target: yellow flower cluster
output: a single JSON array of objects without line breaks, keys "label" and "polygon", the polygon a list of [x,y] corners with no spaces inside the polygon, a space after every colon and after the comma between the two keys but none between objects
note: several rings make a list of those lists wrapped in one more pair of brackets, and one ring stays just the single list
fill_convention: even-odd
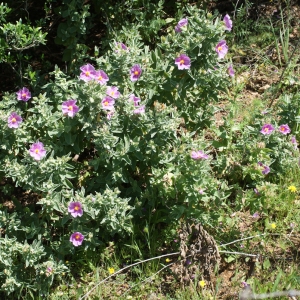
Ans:
[{"label": "yellow flower cluster", "polygon": [[108,268],[109,274],[113,274],[115,272],[114,268]]},{"label": "yellow flower cluster", "polygon": [[203,280],[200,280],[202,281],[199,281],[199,285],[202,289],[206,284],[207,283]]},{"label": "yellow flower cluster", "polygon": [[292,185],[288,187],[288,190],[293,193],[294,193],[298,190],[297,189],[294,185]]}]

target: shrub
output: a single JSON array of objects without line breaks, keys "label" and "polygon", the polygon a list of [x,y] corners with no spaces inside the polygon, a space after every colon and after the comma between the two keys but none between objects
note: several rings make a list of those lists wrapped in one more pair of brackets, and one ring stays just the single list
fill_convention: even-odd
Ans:
[{"label": "shrub", "polygon": [[[219,94],[228,84],[227,63],[221,58],[227,50],[223,35],[225,27],[223,22],[191,6],[187,11],[187,22],[179,23],[180,30],[174,31],[175,21],[167,30],[168,34],[161,36],[161,42],[152,50],[143,44],[137,26],[122,31],[128,36],[125,47],[117,35],[111,43],[111,50],[97,59],[90,57],[92,63],[78,66],[77,77],[70,77],[57,68],[50,75],[51,81],[36,91],[31,88],[19,90],[18,95],[6,93],[0,105],[0,121],[3,129],[0,134],[1,146],[1,174],[25,190],[37,193],[40,199],[36,204],[23,209],[22,204],[15,199],[17,214],[6,211],[2,215],[2,226],[5,236],[0,241],[5,246],[2,251],[6,259],[1,272],[2,289],[8,293],[25,289],[47,292],[55,274],[59,274],[65,270],[64,257],[87,257],[113,236],[132,232],[135,226],[144,226],[143,217],[147,212],[157,210],[159,216],[152,225],[158,223],[171,224],[182,218],[195,218],[213,225],[219,217],[211,210],[222,204],[229,195],[226,183],[214,178],[211,163],[213,155],[204,141],[203,129],[210,125]],[[30,269],[30,279],[15,271],[25,263]],[[30,257],[21,249],[27,243],[30,250]],[[40,274],[48,277],[41,288]],[[11,252],[10,245],[16,243]]]}]

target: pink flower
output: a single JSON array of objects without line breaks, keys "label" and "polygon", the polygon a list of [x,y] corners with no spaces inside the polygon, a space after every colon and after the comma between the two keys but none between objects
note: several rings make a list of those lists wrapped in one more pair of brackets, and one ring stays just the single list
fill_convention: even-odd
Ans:
[{"label": "pink flower", "polygon": [[95,71],[95,75],[94,79],[101,85],[106,85],[106,84],[109,79],[109,78],[106,73],[102,70],[97,70],[99,71]]},{"label": "pink flower", "polygon": [[135,82],[136,81],[139,79],[142,73],[142,70],[139,64],[137,64],[133,66],[130,71],[130,75],[131,75],[130,77],[131,81]]},{"label": "pink flower", "polygon": [[23,87],[23,88],[19,90],[16,94],[17,94],[17,99],[22,101],[26,102],[31,98],[31,94],[29,90],[25,87]]},{"label": "pink flower", "polygon": [[111,120],[112,116],[113,118],[114,112],[115,111],[109,111],[107,114],[107,119],[110,120]]},{"label": "pink flower", "polygon": [[263,166],[262,174],[267,175],[270,171],[270,167],[266,165]]},{"label": "pink flower", "polygon": [[143,105],[139,107],[132,112],[135,114],[141,114],[145,113],[145,105]]},{"label": "pink flower", "polygon": [[229,15],[227,14],[226,14],[223,19],[223,21],[225,25],[225,30],[231,31],[232,27],[232,20],[231,20]]},{"label": "pink flower", "polygon": [[71,202],[68,207],[68,212],[71,213],[71,214],[74,218],[78,216],[81,217],[83,214],[82,204],[79,202]]},{"label": "pink flower", "polygon": [[22,124],[22,118],[17,113],[13,112],[12,112],[8,118],[8,127],[11,128],[18,128],[20,124],[21,122]]},{"label": "pink flower", "polygon": [[297,149],[298,148],[298,144],[295,136],[292,136],[291,139],[291,143],[294,144],[294,149]]},{"label": "pink flower", "polygon": [[82,71],[79,78],[84,81],[87,82],[94,79],[95,75],[95,69],[91,64],[87,64],[81,67],[80,68],[81,72]]},{"label": "pink flower", "polygon": [[32,144],[31,148],[29,149],[29,153],[34,159],[38,161],[42,159],[46,154],[46,151],[44,147],[43,143],[39,142]]},{"label": "pink flower", "polygon": [[129,100],[134,102],[134,106],[138,106],[139,102],[141,101],[139,97],[137,97],[133,94],[132,93],[129,97]]},{"label": "pink flower", "polygon": [[175,32],[179,33],[182,32],[181,28],[188,25],[188,19],[186,18],[182,18],[184,19],[181,19],[175,27]]},{"label": "pink flower", "polygon": [[292,222],[291,224],[290,222],[290,226],[292,229],[295,228],[296,224]]},{"label": "pink flower", "polygon": [[274,127],[270,124],[267,124],[263,125],[263,126],[260,132],[264,135],[268,135],[272,133],[274,131]]},{"label": "pink flower", "polygon": [[285,135],[289,134],[291,131],[288,125],[286,124],[282,124],[284,125],[280,125],[279,128],[279,132],[280,132]]},{"label": "pink flower", "polygon": [[204,159],[205,159],[205,160],[209,158],[209,156],[202,151],[200,150],[198,151],[192,151],[191,154],[191,158],[195,160]]},{"label": "pink flower", "polygon": [[190,58],[186,55],[184,54],[180,54],[180,56],[175,59],[175,63],[178,67],[179,70],[188,69],[191,67],[191,62]]},{"label": "pink flower", "polygon": [[224,58],[228,51],[228,47],[225,40],[221,40],[217,45],[215,49],[217,53],[219,58],[221,59]]},{"label": "pink flower", "polygon": [[108,87],[106,92],[108,96],[112,97],[112,98],[116,99],[120,97],[120,92],[118,91],[118,87],[112,86],[113,87]]},{"label": "pink flower", "polygon": [[119,50],[123,51],[121,50],[128,51],[128,48],[124,43],[120,42],[116,42],[116,44],[117,50],[115,51],[119,52]]},{"label": "pink flower", "polygon": [[73,233],[70,237],[70,242],[72,242],[75,247],[80,246],[82,243],[84,239],[84,237],[80,232],[77,232]]},{"label": "pink flower", "polygon": [[230,75],[228,76],[234,77],[235,73],[233,68],[232,65],[230,65],[227,70],[228,74]]},{"label": "pink flower", "polygon": [[101,104],[102,102],[102,108],[106,110],[114,110],[114,108],[115,100],[112,98],[108,96],[107,96],[102,100]]},{"label": "pink flower", "polygon": [[258,164],[261,168],[262,169],[262,173],[263,175],[267,175],[270,171],[270,167],[266,165],[265,166],[262,162],[258,162]]},{"label": "pink flower", "polygon": [[68,115],[70,117],[74,117],[77,112],[79,111],[79,107],[76,104],[77,100],[71,99],[62,103],[62,111],[64,115]]}]

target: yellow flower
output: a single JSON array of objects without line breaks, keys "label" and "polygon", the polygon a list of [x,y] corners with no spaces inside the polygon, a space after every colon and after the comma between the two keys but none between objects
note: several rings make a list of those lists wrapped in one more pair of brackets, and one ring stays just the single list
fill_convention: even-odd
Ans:
[{"label": "yellow flower", "polygon": [[113,274],[115,272],[114,268],[108,268],[109,274]]},{"label": "yellow flower", "polygon": [[274,229],[276,228],[276,224],[275,223],[271,223],[270,226],[273,230]]},{"label": "yellow flower", "polygon": [[167,258],[166,257],[166,261],[167,263],[171,261],[171,259]]},{"label": "yellow flower", "polygon": [[288,187],[288,190],[293,193],[294,193],[298,190],[297,189],[294,185],[292,185]]},{"label": "yellow flower", "polygon": [[202,281],[199,281],[199,285],[202,289],[206,284],[207,283],[203,280],[200,280]]}]

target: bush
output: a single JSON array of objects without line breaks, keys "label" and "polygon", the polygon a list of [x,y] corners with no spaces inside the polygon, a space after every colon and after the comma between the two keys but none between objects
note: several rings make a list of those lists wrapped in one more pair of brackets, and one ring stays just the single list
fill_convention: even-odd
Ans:
[{"label": "bush", "polygon": [[[184,24],[177,34],[174,30],[175,24],[170,22],[167,35],[162,35],[161,40],[153,50],[143,44],[136,25],[129,30],[124,27],[122,33],[128,36],[125,47],[117,37],[111,43],[111,50],[99,58],[89,58],[102,72],[95,73],[93,66],[88,64],[80,68],[91,72],[81,71],[80,78],[67,76],[58,67],[50,75],[52,80],[37,91],[24,89],[15,94],[6,94],[0,104],[2,129],[1,134],[1,173],[24,189],[38,194],[40,199],[36,205],[24,209],[16,198],[17,213],[3,212],[1,226],[5,232],[5,237],[1,239],[5,261],[1,270],[2,290],[9,293],[26,289],[47,292],[55,274],[65,272],[64,257],[75,255],[75,244],[77,252],[84,256],[98,248],[113,235],[132,232],[134,227],[146,211],[157,209],[160,215],[156,222],[172,223],[182,217],[202,219],[212,222],[208,205],[208,200],[217,207],[226,196],[226,188],[219,189],[220,183],[213,176],[210,162],[213,156],[203,153],[208,151],[201,130],[210,124],[214,109],[212,103],[218,101],[218,94],[228,85],[227,72],[228,65],[218,58],[215,48],[224,33],[224,24],[220,20],[194,8],[188,8],[188,24]],[[32,275],[30,279],[15,271],[25,263]],[[200,156],[193,160],[189,153],[199,150]],[[106,72],[109,86],[119,88],[110,91],[104,81]],[[73,205],[81,214],[70,215]],[[30,250],[24,252],[24,246]]]}]

